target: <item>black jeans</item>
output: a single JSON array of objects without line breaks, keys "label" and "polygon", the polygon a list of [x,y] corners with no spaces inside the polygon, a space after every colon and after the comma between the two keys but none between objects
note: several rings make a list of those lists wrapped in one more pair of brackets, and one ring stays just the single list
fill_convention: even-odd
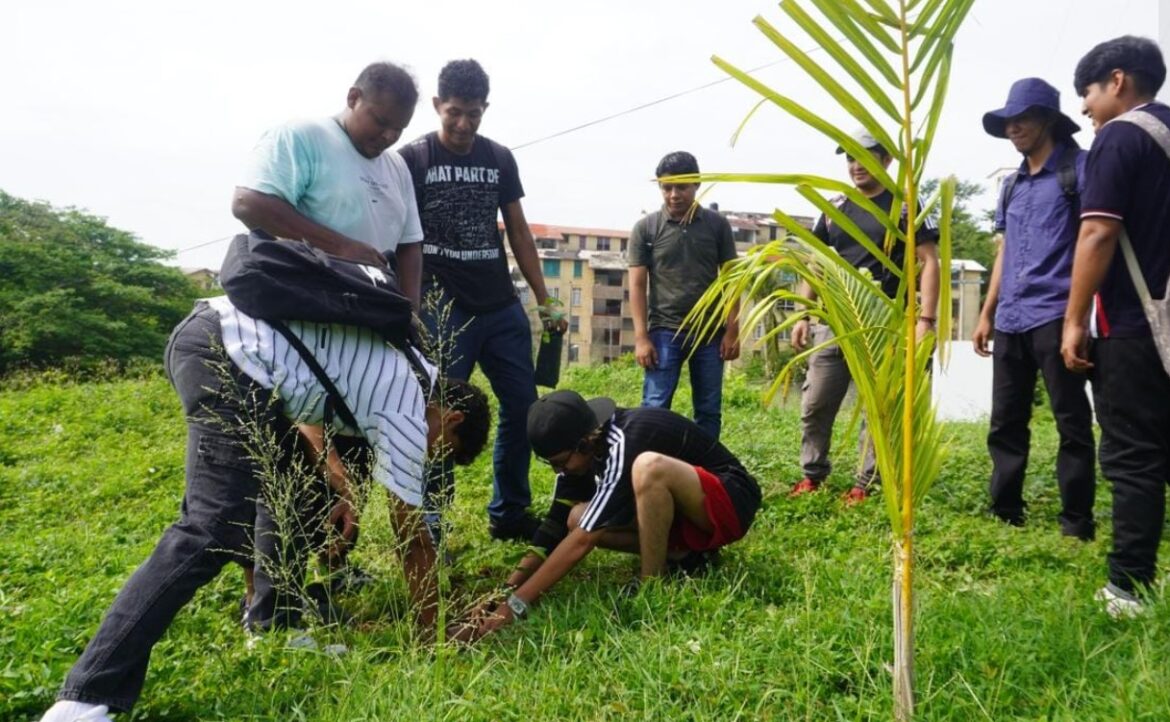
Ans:
[{"label": "black jeans", "polygon": [[995,332],[993,354],[993,387],[992,408],[987,443],[993,467],[990,483],[991,511],[1005,521],[1018,524],[1024,522],[1026,506],[1022,493],[1030,446],[1030,426],[1037,372],[1043,376],[1060,438],[1055,471],[1063,506],[1058,520],[1065,535],[1092,540],[1095,530],[1093,513],[1096,479],[1092,415],[1085,388],[1086,377],[1067,371],[1060,353],[1062,321],[1057,320],[1023,333]]},{"label": "black jeans", "polygon": [[1114,543],[1108,558],[1109,580],[1121,589],[1132,591],[1137,584],[1147,585],[1154,580],[1158,548],[1164,527],[1166,486],[1170,479],[1170,378],[1162,367],[1152,337],[1125,339],[1098,339],[1092,349],[1094,402],[1101,430],[1100,461],[1103,474],[1112,486]]},{"label": "black jeans", "polygon": [[[178,521],[164,532],[150,557],[136,570],[120,591],[96,633],[68,675],[59,698],[107,705],[114,711],[129,711],[140,695],[151,651],[180,609],[231,560],[251,564],[253,527],[260,484],[260,469],[247,452],[241,430],[250,424],[268,424],[274,431],[289,430],[267,392],[242,375],[219,349],[221,342],[218,314],[205,305],[201,305],[174,330],[165,353],[166,371],[179,396],[188,421],[185,492]],[[279,438],[290,439],[290,433],[277,434]]]}]

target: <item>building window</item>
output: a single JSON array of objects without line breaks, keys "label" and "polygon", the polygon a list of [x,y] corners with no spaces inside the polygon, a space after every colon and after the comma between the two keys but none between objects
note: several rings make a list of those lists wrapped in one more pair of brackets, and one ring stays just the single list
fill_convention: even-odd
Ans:
[{"label": "building window", "polygon": [[569,330],[572,333],[580,333],[580,317],[576,315],[570,315]]},{"label": "building window", "polygon": [[587,250],[587,237],[583,235],[578,237],[578,250]]},{"label": "building window", "polygon": [[519,289],[519,298],[522,304],[528,304],[529,300],[529,290],[526,286]]},{"label": "building window", "polygon": [[551,298],[558,299],[560,298],[559,291],[560,293],[560,288],[555,286],[550,288],[549,289],[549,293]]},{"label": "building window", "polygon": [[575,260],[573,263],[573,278],[581,278],[583,274],[583,261],[579,260]]},{"label": "building window", "polygon": [[542,271],[545,278],[560,278],[560,266],[561,264],[559,259],[542,259]]},{"label": "building window", "polygon": [[620,250],[622,253],[626,253],[628,249],[628,238],[620,238]]},{"label": "building window", "polygon": [[597,251],[610,251],[610,237],[599,236],[597,239]]},{"label": "building window", "polygon": [[542,249],[551,250],[555,250],[557,246],[557,242],[556,239],[550,238],[539,238],[538,241],[538,248]]},{"label": "building window", "polygon": [[573,308],[581,305],[581,288],[571,288],[571,295],[570,304]]},{"label": "building window", "polygon": [[579,358],[579,346],[575,344],[569,345],[568,354],[568,362],[578,362]]}]

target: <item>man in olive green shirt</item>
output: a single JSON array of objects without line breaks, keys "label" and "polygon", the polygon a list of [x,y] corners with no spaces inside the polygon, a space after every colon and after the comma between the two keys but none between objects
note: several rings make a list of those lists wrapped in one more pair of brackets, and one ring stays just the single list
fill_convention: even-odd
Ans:
[{"label": "man in olive green shirt", "polygon": [[[737,256],[730,226],[725,217],[694,202],[699,184],[658,181],[664,202],[662,208],[640,219],[632,231],[629,251],[630,301],[635,333],[635,352],[639,365],[645,369],[642,406],[670,408],[684,360],[688,362],[696,424],[717,440],[720,434],[723,362],[737,359],[740,352],[737,308],[733,310],[725,327],[708,338],[698,338],[699,323],[692,329],[684,325],[684,319],[717,276],[721,264]],[[656,178],[699,173],[697,161],[692,154],[680,151],[667,154],[658,164]]]}]

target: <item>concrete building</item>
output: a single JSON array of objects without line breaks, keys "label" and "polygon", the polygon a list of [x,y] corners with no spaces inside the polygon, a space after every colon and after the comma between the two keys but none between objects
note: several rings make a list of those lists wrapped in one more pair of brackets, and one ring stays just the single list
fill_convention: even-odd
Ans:
[{"label": "concrete building", "polygon": [[[549,294],[560,300],[570,323],[564,343],[567,363],[605,363],[634,351],[633,322],[630,311],[627,256],[630,240],[629,231],[582,227],[530,224]],[[953,338],[969,338],[978,320],[982,276],[986,269],[974,261],[954,260],[952,264]],[[729,211],[721,211],[732,227],[737,250],[741,256],[753,246],[784,238],[784,229],[770,214]],[[534,298],[511,256],[509,247],[509,261],[512,277],[522,301],[529,311],[535,338],[540,333]],[[761,325],[742,340],[743,359],[759,351],[758,346],[767,329]],[[811,229],[814,219],[810,217],[795,217],[800,222]],[[779,310],[776,318],[795,309],[789,304]],[[778,340],[785,343],[786,335]]]}]

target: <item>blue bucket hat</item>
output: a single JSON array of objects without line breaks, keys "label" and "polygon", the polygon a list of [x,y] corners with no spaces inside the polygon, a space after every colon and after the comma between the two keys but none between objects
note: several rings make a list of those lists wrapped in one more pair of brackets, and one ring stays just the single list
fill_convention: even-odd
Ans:
[{"label": "blue bucket hat", "polygon": [[1011,87],[1004,107],[984,114],[982,121],[985,131],[994,137],[1006,138],[1005,126],[1008,119],[1019,115],[1033,108],[1041,108],[1055,112],[1056,118],[1053,128],[1053,134],[1058,137],[1069,136],[1079,131],[1080,127],[1060,110],[1060,92],[1040,78],[1025,78],[1015,82]]}]

